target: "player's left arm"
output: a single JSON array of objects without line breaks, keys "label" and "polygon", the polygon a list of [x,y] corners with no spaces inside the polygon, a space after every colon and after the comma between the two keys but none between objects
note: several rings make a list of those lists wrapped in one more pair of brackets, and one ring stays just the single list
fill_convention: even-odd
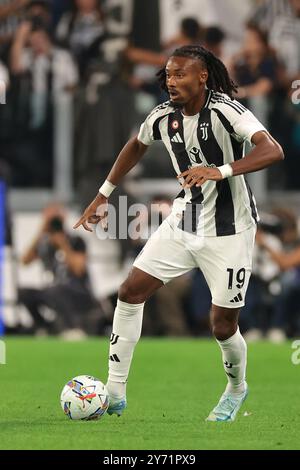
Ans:
[{"label": "player's left arm", "polygon": [[[283,150],[279,143],[266,131],[258,131],[252,135],[251,142],[256,146],[243,158],[231,163],[232,174],[228,176],[234,176],[254,172],[265,168],[275,163],[284,159],[284,155]],[[180,174],[178,178],[184,178],[183,187],[189,188],[195,185],[197,187],[201,186],[207,180],[219,181],[225,178],[224,177],[218,168],[194,167]]]},{"label": "player's left arm", "polygon": [[278,142],[268,133],[265,131],[258,131],[252,136],[251,141],[255,146],[245,157],[230,164],[233,171],[233,176],[254,172],[265,168],[284,159],[284,153],[282,148]]}]

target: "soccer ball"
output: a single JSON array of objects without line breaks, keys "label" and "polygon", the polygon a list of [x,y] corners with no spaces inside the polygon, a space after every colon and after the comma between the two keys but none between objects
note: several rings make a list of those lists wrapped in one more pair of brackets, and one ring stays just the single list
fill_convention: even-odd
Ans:
[{"label": "soccer ball", "polygon": [[109,405],[109,396],[105,385],[98,379],[92,376],[82,375],[74,378],[65,385],[62,391],[60,399],[62,408],[65,414],[72,420],[93,420],[101,418],[105,413]]}]

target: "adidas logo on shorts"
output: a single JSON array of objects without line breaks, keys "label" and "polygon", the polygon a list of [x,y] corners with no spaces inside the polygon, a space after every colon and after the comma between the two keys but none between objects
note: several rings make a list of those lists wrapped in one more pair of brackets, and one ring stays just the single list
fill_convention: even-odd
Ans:
[{"label": "adidas logo on shorts", "polygon": [[242,301],[243,299],[242,295],[241,294],[240,292],[237,296],[235,296],[231,301],[230,299],[230,303],[238,303]]}]

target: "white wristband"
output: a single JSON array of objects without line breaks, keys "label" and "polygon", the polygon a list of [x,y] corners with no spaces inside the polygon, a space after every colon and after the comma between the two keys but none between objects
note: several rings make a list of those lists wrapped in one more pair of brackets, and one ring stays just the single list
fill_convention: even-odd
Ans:
[{"label": "white wristband", "polygon": [[221,172],[223,179],[230,177],[233,175],[233,169],[231,165],[230,164],[226,164],[224,165],[216,168]]},{"label": "white wristband", "polygon": [[116,187],[116,186],[111,183],[107,179],[99,189],[99,193],[100,193],[107,198],[109,198],[109,197]]}]

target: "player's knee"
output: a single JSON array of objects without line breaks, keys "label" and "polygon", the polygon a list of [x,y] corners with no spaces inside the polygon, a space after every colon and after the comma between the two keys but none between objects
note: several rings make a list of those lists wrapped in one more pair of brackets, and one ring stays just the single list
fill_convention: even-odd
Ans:
[{"label": "player's knee", "polygon": [[146,299],[146,295],[139,289],[137,289],[137,286],[132,282],[127,280],[120,286],[118,294],[119,299],[124,302],[135,304],[141,303],[145,302]]},{"label": "player's knee", "polygon": [[221,319],[214,322],[213,321],[212,327],[212,331],[215,338],[221,341],[223,341],[233,336],[236,330],[237,326],[236,322],[233,322]]}]

